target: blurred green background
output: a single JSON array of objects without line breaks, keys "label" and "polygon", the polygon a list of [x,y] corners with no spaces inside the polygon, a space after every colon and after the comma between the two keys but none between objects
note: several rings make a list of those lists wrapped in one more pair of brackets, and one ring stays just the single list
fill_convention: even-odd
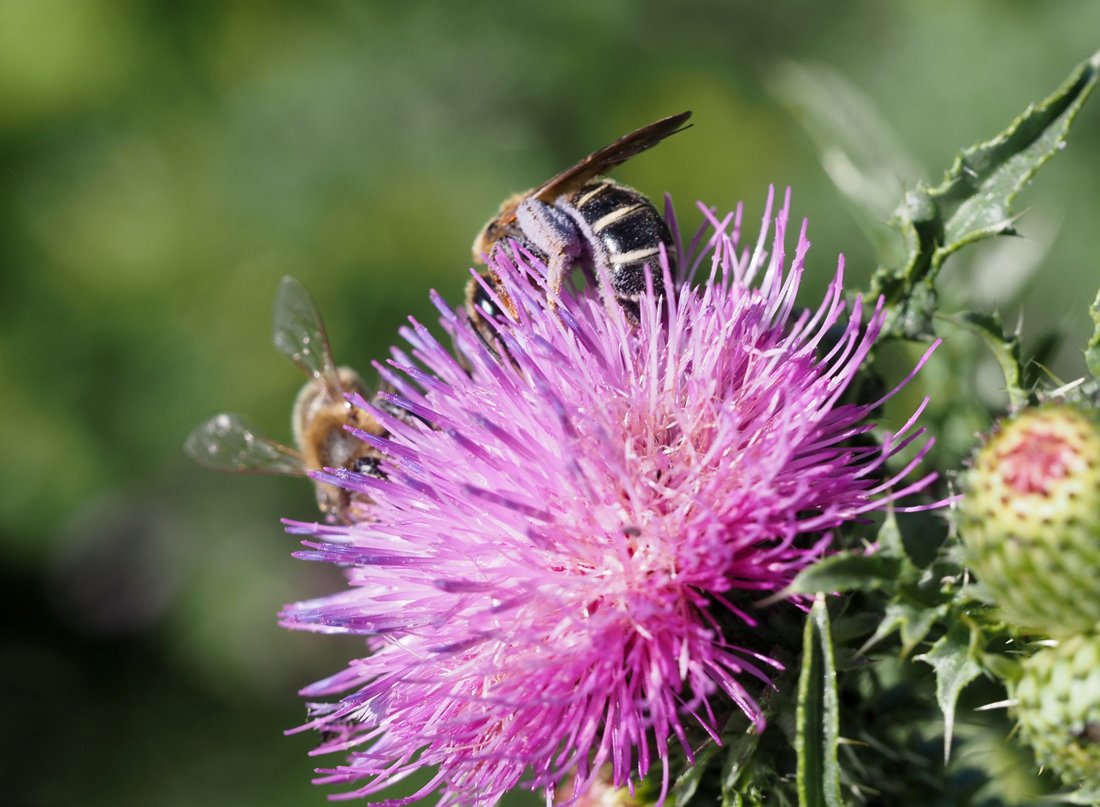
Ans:
[{"label": "blurred green background", "polygon": [[[897,176],[898,192],[920,176],[937,181],[957,148],[994,134],[1100,45],[1100,5],[1093,0],[992,2],[645,2],[570,0],[542,4],[83,0],[0,0],[0,475],[0,559],[6,616],[1,647],[3,804],[307,805],[324,803],[324,791],[310,787],[312,736],[281,736],[304,716],[296,688],[335,670],[360,651],[358,642],[282,632],[273,616],[282,603],[339,587],[338,573],[292,560],[280,516],[313,517],[312,491],[302,481],[217,475],[194,466],[180,450],[189,428],[218,411],[246,412],[274,436],[289,440],[289,407],[303,378],[270,344],[271,304],[277,280],[288,272],[301,278],[320,302],[338,361],[362,368],[385,353],[408,314],[433,321],[427,289],[459,301],[473,235],[506,194],[535,184],[629,129],[682,109],[693,109],[695,127],[621,169],[617,176],[655,196],[671,191],[690,225],[695,198],[725,209],[743,199],[753,229],[769,183],[793,186],[795,214],[811,219],[811,300],[844,251],[853,288],[875,267],[872,252],[822,168],[797,111],[776,95],[776,77],[794,61],[818,76],[841,76],[866,93],[913,159],[913,176]],[[1066,380],[1084,372],[1079,351],[1100,272],[1094,238],[1100,218],[1100,101],[1092,101],[1062,153],[1024,196],[1023,238],[977,251],[988,306],[998,302],[1032,334],[1060,327],[1072,336],[1050,370]],[[1041,259],[1040,272],[1022,288],[1014,286],[1015,267]]]}]

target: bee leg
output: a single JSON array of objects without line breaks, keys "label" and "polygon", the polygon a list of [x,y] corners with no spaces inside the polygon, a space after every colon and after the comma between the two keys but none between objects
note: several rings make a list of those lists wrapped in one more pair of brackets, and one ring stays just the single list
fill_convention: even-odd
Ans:
[{"label": "bee leg", "polygon": [[565,209],[550,205],[536,199],[526,198],[518,205],[516,211],[517,221],[524,235],[536,250],[546,256],[547,275],[546,279],[551,302],[559,296],[565,277],[584,255],[585,240],[574,219]]},{"label": "bee leg", "polygon": [[[603,241],[584,217],[577,209],[561,198],[557,203],[556,207],[569,217],[573,222],[585,252],[586,274],[590,282],[593,282],[598,291],[600,299],[605,309],[610,310],[612,306],[623,303],[618,291],[615,274],[610,255]],[[637,323],[628,306],[621,305],[631,323]]]},{"label": "bee leg", "polygon": [[[505,313],[515,318],[516,314],[514,304],[501,287],[499,280],[491,271],[482,272],[479,278],[471,278],[466,285],[465,296],[465,307],[469,320],[478,336],[486,347],[499,356],[506,353],[492,326],[489,324],[490,320],[499,322],[505,319]],[[496,292],[497,300],[492,297],[485,288],[486,284]]]},{"label": "bee leg", "polygon": [[[523,225],[521,216],[524,205],[530,205],[540,212],[549,211],[543,218],[552,222],[550,229],[540,223],[539,228],[545,243],[533,240],[548,256],[548,284],[553,297],[559,296],[561,286],[568,273],[579,265],[584,265],[590,281],[594,281],[603,305],[608,310],[615,305],[621,305],[631,323],[637,323],[637,318],[629,305],[620,298],[609,254],[603,242],[580,212],[562,197],[552,207],[536,200],[525,200],[517,210],[517,217]],[[528,236],[527,224],[523,232]],[[549,249],[552,243],[556,251]]]}]

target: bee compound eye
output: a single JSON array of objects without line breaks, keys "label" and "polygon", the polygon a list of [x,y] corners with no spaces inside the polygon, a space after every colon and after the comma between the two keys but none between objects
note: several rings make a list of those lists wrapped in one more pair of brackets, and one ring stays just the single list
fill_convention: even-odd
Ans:
[{"label": "bee compound eye", "polygon": [[498,304],[482,285],[478,284],[473,294],[473,305],[478,315],[488,319],[495,319],[502,316],[504,312]]}]

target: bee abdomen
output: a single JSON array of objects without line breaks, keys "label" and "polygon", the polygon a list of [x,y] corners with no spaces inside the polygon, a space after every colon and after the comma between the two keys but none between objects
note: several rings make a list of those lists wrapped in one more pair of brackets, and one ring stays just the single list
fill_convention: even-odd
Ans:
[{"label": "bee abdomen", "polygon": [[601,178],[588,184],[575,194],[573,204],[576,210],[592,228],[593,233],[601,242],[608,256],[612,286],[621,300],[635,300],[646,288],[645,265],[650,265],[654,289],[657,294],[664,293],[660,265],[660,248],[663,243],[669,256],[670,268],[675,269],[675,256],[672,249],[672,238],[662,216],[645,196],[631,188]]},{"label": "bee abdomen", "polygon": [[598,179],[584,185],[575,194],[572,204],[587,222],[593,225],[610,214],[642,205],[647,205],[648,201],[638,192],[633,189],[605,179]]}]

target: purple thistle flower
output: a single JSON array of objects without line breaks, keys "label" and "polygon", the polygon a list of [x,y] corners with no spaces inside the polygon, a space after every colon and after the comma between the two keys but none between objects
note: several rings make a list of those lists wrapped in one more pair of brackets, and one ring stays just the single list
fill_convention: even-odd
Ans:
[{"label": "purple thistle flower", "polygon": [[[569,288],[548,304],[542,266],[528,255],[498,248],[491,264],[514,311],[511,321],[492,324],[505,351],[488,348],[466,317],[434,298],[460,359],[414,320],[402,333],[412,352],[396,351],[382,374],[397,392],[386,401],[417,416],[403,420],[357,399],[391,434],[360,436],[385,453],[386,480],[333,470],[318,476],[371,498],[371,520],[347,526],[287,522],[289,532],[309,536],[297,556],[346,566],[347,591],[287,606],[281,618],[288,628],[369,636],[370,655],[303,691],[308,698],[341,698],[313,706],[309,724],[327,737],[316,753],[350,751],[346,764],[324,771],[318,782],[361,785],[340,798],[373,795],[424,766],[438,766],[429,783],[396,806],[441,790],[443,805],[490,805],[516,784],[545,791],[548,802],[564,779],[577,797],[609,766],[614,787],[635,783],[661,761],[661,799],[668,790],[671,743],[693,759],[687,732],[700,728],[716,740],[730,700],[761,730],[765,719],[752,693],[765,689],[779,663],[737,643],[720,625],[739,622],[749,632],[755,619],[736,604],[780,591],[828,549],[832,530],[932,483],[933,474],[905,482],[931,441],[897,474],[883,469],[886,460],[922,436],[912,419],[881,447],[854,445],[851,439],[873,429],[864,419],[881,401],[860,406],[838,402],[884,325],[881,300],[868,319],[842,299],[842,260],[825,299],[815,311],[794,308],[808,246],[804,224],[790,268],[784,271],[789,194],[776,218],[770,256],[765,247],[772,197],[754,250],[740,248],[740,210],[720,220],[704,209],[707,224],[685,249],[671,215],[683,276],[674,278],[663,258],[665,298],[643,295],[637,325],[592,293]],[[696,285],[691,280],[709,256],[709,278]]]}]

